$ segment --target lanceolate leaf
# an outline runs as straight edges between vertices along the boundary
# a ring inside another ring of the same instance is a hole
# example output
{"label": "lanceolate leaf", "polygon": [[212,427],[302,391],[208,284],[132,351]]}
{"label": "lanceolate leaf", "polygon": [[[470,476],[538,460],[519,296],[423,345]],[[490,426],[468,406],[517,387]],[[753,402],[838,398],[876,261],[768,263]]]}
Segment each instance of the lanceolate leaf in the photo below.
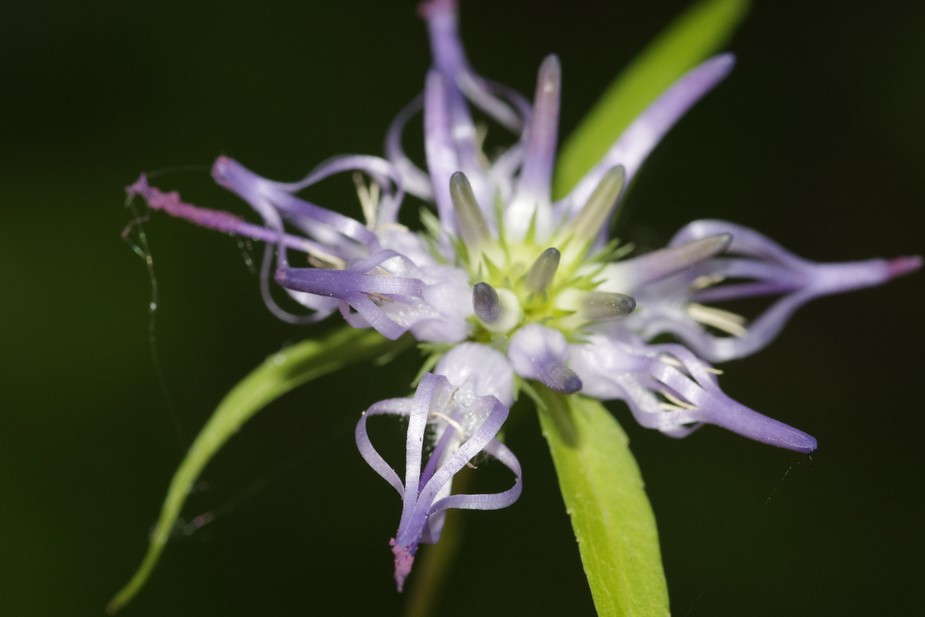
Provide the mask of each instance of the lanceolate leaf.
{"label": "lanceolate leaf", "polygon": [[192,486],[205,466],[218,451],[245,422],[275,399],[304,383],[353,363],[376,358],[404,347],[410,340],[389,341],[371,329],[360,330],[349,327],[344,327],[325,337],[296,344],[271,356],[240,382],[227,394],[196,438],[171,480],[158,520],[151,536],[148,550],[141,564],[129,582],[116,594],[107,607],[108,613],[114,613],[127,603],[145,583],[166,544]]}
{"label": "lanceolate leaf", "polygon": [[[563,396],[544,389],[536,393],[542,428],[550,447],[563,496],[578,541],[582,562],[599,616],[668,616],[669,610],[668,592],[660,557],[657,530],[637,464],[629,450],[627,438],[610,413],[599,402],[577,396]],[[700,0],[661,34],[614,80],[575,132],[564,142],[556,167],[555,189],[558,198],[565,194],[597,163],[628,125],[678,78],[719,49],[743,19],[749,0]]]}
{"label": "lanceolate leaf", "polygon": [[561,149],[556,173],[556,193],[559,198],[573,187],[601,158],[630,122],[683,74],[720,48],[744,17],[748,4],[748,0],[701,0],[681,16],[666,30],[643,50],[610,85],[576,130],[568,138]]}
{"label": "lanceolate leaf", "polygon": [[662,568],[656,525],[638,467],[628,447],[628,440],[610,412],[597,401],[574,395],[560,395],[545,389],[537,393],[541,426],[550,448],[564,501],[578,542],[581,558],[597,611],[600,616],[665,617],[669,615],[668,591]]}

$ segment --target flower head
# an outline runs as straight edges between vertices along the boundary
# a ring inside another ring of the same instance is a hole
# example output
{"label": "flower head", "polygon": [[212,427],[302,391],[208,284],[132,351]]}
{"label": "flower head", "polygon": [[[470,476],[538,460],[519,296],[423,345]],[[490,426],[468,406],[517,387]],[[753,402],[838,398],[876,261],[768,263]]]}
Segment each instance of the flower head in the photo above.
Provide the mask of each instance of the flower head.
{"label": "flower head", "polygon": [[[921,267],[919,257],[818,265],[795,256],[755,231],[723,221],[696,221],[679,231],[666,248],[631,258],[606,236],[624,190],[663,135],[734,67],[732,55],[715,56],[688,72],[635,119],[597,165],[562,199],[553,200],[551,190],[557,140],[562,68],[554,55],[541,62],[532,103],[507,87],[479,76],[470,66],[458,36],[456,2],[433,0],[422,4],[434,58],[421,95],[400,112],[386,135],[386,158],[354,155],[330,159],[297,183],[265,180],[230,158],[218,158],[212,172],[216,181],[245,200],[262,219],[262,225],[183,203],[175,193],[162,193],[142,178],[128,189],[154,208],[210,228],[266,242],[262,291],[272,310],[285,319],[315,321],[338,311],[352,326],[373,328],[391,340],[409,333],[433,352],[432,371],[424,373],[412,398],[384,400],[370,407],[357,425],[356,440],[363,458],[402,496],[403,508],[397,535],[391,540],[398,588],[403,586],[419,544],[438,541],[447,508],[494,509],[513,504],[522,489],[518,459],[496,437],[522,384],[531,381],[561,393],[625,401],[639,423],[678,438],[707,422],[752,439],[803,453],[816,449],[814,437],[753,411],[722,393],[712,363],[752,354],[771,342],[798,306],[816,297],[879,284]],[[324,178],[342,172],[362,172],[369,182],[358,187],[363,218],[355,219],[304,200],[298,193]],[[492,495],[453,494],[453,476],[480,453],[498,460],[515,475],[513,487]],[[382,415],[405,417],[408,422],[404,480],[376,451],[367,432],[367,418]],[[484,153],[472,106],[515,136],[510,147],[494,158]],[[426,164],[420,167],[403,152],[404,127],[423,111]],[[397,214],[406,192],[435,206],[416,231],[399,224]],[[751,322],[716,305],[732,300],[760,296],[777,298],[769,308]],[[277,304],[270,287],[276,284],[307,312],[297,317]],[[678,343],[653,342],[667,334]]]}

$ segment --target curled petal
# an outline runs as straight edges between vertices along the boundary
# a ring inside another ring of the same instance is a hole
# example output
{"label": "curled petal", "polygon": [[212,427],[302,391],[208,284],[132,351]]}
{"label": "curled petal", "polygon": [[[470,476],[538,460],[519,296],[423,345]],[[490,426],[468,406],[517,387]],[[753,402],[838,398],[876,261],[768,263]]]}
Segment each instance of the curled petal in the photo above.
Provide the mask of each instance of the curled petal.
{"label": "curled petal", "polygon": [[290,220],[294,225],[328,245],[330,250],[344,256],[356,255],[356,250],[347,240],[373,248],[377,246],[377,236],[362,223],[346,216],[326,209],[294,196],[287,189],[302,189],[301,182],[294,185],[281,185],[264,179],[228,157],[219,157],[213,167],[213,177],[217,183],[233,192],[249,203],[264,219],[269,226],[276,228],[282,219]]}
{"label": "curled petal", "polygon": [[[231,214],[204,209],[182,202],[176,193],[165,194],[150,186],[144,177],[128,188],[129,193],[143,197],[152,207],[203,226],[267,243],[261,268],[261,293],[269,309],[281,319],[296,323],[312,322],[327,316],[337,308],[336,294],[325,288],[335,281],[326,274],[297,275],[300,281],[285,289],[294,300],[312,311],[306,315],[293,315],[276,303],[270,288],[274,256],[280,268],[282,280],[289,280],[288,250],[306,252],[313,263],[336,269],[381,250],[381,243],[376,230],[383,227],[393,236],[399,206],[404,196],[399,175],[392,163],[378,157],[352,155],[329,159],[299,181],[291,183],[274,182],[261,177],[230,158],[220,156],[213,165],[212,174],[217,183],[235,193],[248,202],[263,220],[264,226],[251,224]],[[377,186],[375,190],[369,190],[363,203],[366,224],[296,197],[295,193],[332,175],[351,171],[361,171]],[[369,316],[392,336],[399,336],[400,330],[390,327],[388,320],[376,319],[375,306],[366,297],[356,296],[353,307]],[[350,287],[350,275],[332,275],[340,280],[336,287]],[[309,237],[300,237],[287,232],[284,223],[293,225]]]}
{"label": "curled petal", "polygon": [[164,193],[157,188],[150,185],[146,176],[142,175],[134,184],[125,189],[130,196],[140,196],[152,209],[163,211],[172,216],[186,220],[200,226],[266,243],[260,272],[261,294],[267,307],[280,319],[294,323],[309,323],[325,318],[336,309],[337,303],[329,298],[287,290],[294,300],[312,312],[306,315],[294,315],[277,304],[270,290],[271,272],[275,249],[301,251],[318,260],[330,263],[338,263],[340,258],[332,254],[328,247],[316,241],[287,233],[283,229],[281,220],[270,206],[260,201],[261,207],[266,206],[268,214],[264,218],[266,226],[252,224],[230,213],[202,208],[182,201],[177,192]]}
{"label": "curled petal", "polygon": [[383,224],[395,223],[404,194],[404,188],[399,172],[392,162],[375,156],[361,155],[347,155],[332,158],[322,163],[306,176],[300,180],[291,183],[271,182],[272,187],[291,193],[300,191],[336,174],[351,172],[361,172],[369,176],[379,188],[381,195],[372,219],[367,221],[367,228],[375,229]]}
{"label": "curled petal", "polygon": [[182,201],[178,192],[164,193],[156,187],[150,185],[146,176],[142,174],[136,182],[126,188],[127,195],[142,197],[151,209],[165,212],[171,216],[183,219],[202,227],[267,243],[280,245],[287,248],[311,254],[323,253],[325,249],[319,244],[308,239],[281,232],[279,228],[274,229],[252,224],[231,213],[203,208]]}
{"label": "curled petal", "polygon": [[723,54],[707,60],[684,75],[633,121],[598,164],[592,169],[560,203],[561,215],[571,218],[582,208],[605,173],[617,165],[625,167],[627,183],[631,181],[644,160],[668,131],[688,110],[727,76],[734,66],[734,57],[730,54]]}
{"label": "curled petal", "polygon": [[[500,124],[514,131],[519,131],[530,114],[529,104],[507,87],[482,79],[470,68],[459,36],[457,9],[457,3],[451,0],[437,0],[421,4],[421,12],[427,23],[433,58],[433,68],[426,83],[424,104],[425,120],[425,148],[437,205],[442,219],[449,213],[444,186],[453,172],[462,171],[470,180],[476,197],[490,226],[495,227],[494,200],[498,192],[505,193],[507,186],[497,186],[490,166],[482,152],[480,139],[466,100],[472,102]],[[440,160],[432,162],[433,152]],[[501,184],[507,184],[507,179],[501,178]]]}
{"label": "curled petal", "polygon": [[582,389],[582,381],[565,363],[568,352],[568,345],[562,332],[535,324],[528,324],[515,332],[508,347],[508,356],[515,371],[522,377],[529,379],[536,379],[554,391],[568,393],[573,393]]}
{"label": "curled petal", "polygon": [[429,176],[406,155],[402,143],[402,135],[409,120],[423,109],[423,97],[419,95],[401,110],[391,124],[387,133],[385,147],[388,158],[395,167],[405,189],[411,194],[424,200],[434,200],[434,193]]}
{"label": "curled petal", "polygon": [[[402,515],[397,534],[390,542],[395,560],[395,577],[398,588],[402,589],[420,542],[438,542],[443,519],[440,513],[449,508],[480,509],[486,510],[506,507],[518,499],[521,489],[521,468],[515,456],[495,438],[508,414],[508,408],[493,396],[477,396],[471,379],[455,387],[446,376],[427,373],[422,379],[413,399],[393,399],[374,404],[363,416],[357,426],[356,438],[361,454],[370,466],[402,495],[403,503]],[[487,495],[451,495],[452,478],[476,456],[483,452],[494,457],[511,470],[515,477],[513,487],[500,493]],[[404,482],[377,452],[369,439],[366,423],[368,417],[383,414],[408,417]],[[424,465],[424,443],[429,424],[437,442]]]}
{"label": "curled petal", "polygon": [[[921,258],[907,257],[839,263],[815,263],[798,257],[763,235],[751,229],[723,221],[706,220],[693,222],[678,232],[671,242],[672,247],[679,247],[727,234],[733,238],[724,255],[713,257],[662,283],[648,288],[651,295],[639,300],[650,308],[635,324],[650,338],[661,332],[670,332],[683,340],[701,355],[712,361],[723,361],[748,355],[761,349],[772,341],[799,307],[817,297],[881,284],[920,268]],[[749,323],[739,328],[733,323],[724,323],[729,314],[705,304],[761,296],[780,296],[771,306]],[[707,331],[702,324],[717,324],[735,336],[717,336]]]}
{"label": "curled petal", "polygon": [[[458,160],[458,167],[452,171],[462,171],[473,177],[473,182],[480,190],[482,182],[479,172],[483,167],[480,162],[476,128],[460,86],[461,77],[467,72],[467,64],[458,34],[458,27],[455,7],[436,7],[428,13],[427,20],[433,58],[433,72],[441,77],[443,92],[440,102],[447,124],[452,145]],[[425,115],[432,107],[433,99],[425,99]],[[441,178],[433,177],[435,184],[441,181]]]}
{"label": "curled petal", "polygon": [[[753,278],[768,286],[768,293],[774,293],[778,289],[792,288],[811,291],[813,296],[836,294],[882,284],[900,276],[913,272],[921,267],[921,257],[916,256],[837,263],[816,263],[801,258],[791,253],[769,238],[747,227],[719,220],[704,220],[693,222],[678,232],[670,244],[675,245],[716,233],[730,234],[733,238],[726,252],[741,257],[714,261],[709,273],[732,278]],[[698,294],[697,301],[724,300],[767,295],[749,284],[708,288]]]}
{"label": "curled petal", "polygon": [[[401,111],[390,127],[386,141],[387,154],[409,192],[423,199],[436,201],[439,207],[447,204],[444,185],[451,173],[460,170],[472,175],[480,201],[488,202],[494,197],[491,183],[501,184],[494,188],[507,195],[511,173],[487,168],[480,158],[474,126],[466,106],[466,99],[483,111],[487,116],[514,133],[520,133],[531,114],[531,104],[521,95],[507,86],[487,80],[475,73],[468,64],[459,35],[456,1],[439,0],[423,3],[420,7],[421,15],[427,20],[434,60],[432,72],[439,77],[428,81],[439,81],[439,85],[431,83],[425,90],[424,96],[418,96]],[[423,107],[425,111],[425,132],[428,143],[427,153],[430,177],[408,158],[402,146],[402,135],[408,122]],[[432,151],[441,158],[435,167],[431,161]],[[482,172],[491,177],[492,182],[486,182]],[[449,210],[443,206],[441,215]]]}
{"label": "curled petal", "polygon": [[670,395],[678,398],[679,402],[694,406],[690,416],[697,421],[711,423],[751,439],[786,449],[807,453],[816,450],[816,440],[804,432],[761,414],[733,400],[720,390],[715,374],[709,370],[708,366],[679,344],[656,346],[657,351],[665,355],[660,356],[658,364],[652,363],[651,374],[654,379],[665,386]]}
{"label": "curled petal", "polygon": [[[382,251],[372,257],[355,264],[351,269],[343,270],[316,268],[295,268],[281,267],[276,274],[276,281],[286,289],[327,297],[336,298],[359,313],[366,322],[389,339],[396,339],[408,329],[388,317],[370,297],[375,297],[385,302],[392,301],[402,302],[421,297],[424,285],[419,279],[387,274],[372,274],[368,273],[390,259],[402,257],[393,251]],[[345,306],[342,310],[348,318]]]}
{"label": "curled petal", "polygon": [[584,393],[595,398],[625,400],[637,421],[644,426],[657,429],[671,436],[684,437],[701,423],[710,423],[757,441],[800,452],[812,452],[816,447],[816,440],[808,434],[752,410],[728,397],[719,388],[714,370],[681,345],[646,345],[640,341],[622,341],[595,335],[586,344],[573,346],[570,355],[572,365],[585,382]]}
{"label": "curled petal", "polygon": [[529,103],[518,93],[505,86],[480,77],[471,68],[466,58],[458,30],[457,3],[453,0],[432,0],[422,3],[420,10],[423,17],[427,20],[435,66],[442,72],[449,76],[453,76],[463,94],[491,118],[510,130],[515,132],[521,129],[525,118],[530,116]]}

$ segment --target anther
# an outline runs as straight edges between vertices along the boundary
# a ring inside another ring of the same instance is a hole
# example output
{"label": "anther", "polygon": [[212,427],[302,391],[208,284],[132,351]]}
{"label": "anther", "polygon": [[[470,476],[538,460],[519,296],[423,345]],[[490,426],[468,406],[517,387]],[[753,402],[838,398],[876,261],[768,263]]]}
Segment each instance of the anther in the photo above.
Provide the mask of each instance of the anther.
{"label": "anther", "polygon": [[553,280],[560,262],[561,254],[558,249],[551,247],[543,251],[533,264],[527,273],[525,279],[525,286],[527,290],[532,293],[542,293],[549,287]]}
{"label": "anther", "polygon": [[450,177],[450,194],[459,227],[460,235],[469,249],[476,249],[490,238],[490,231],[468,180],[462,172],[457,171]]}
{"label": "anther", "polygon": [[473,289],[473,308],[478,319],[487,324],[492,324],[497,322],[501,318],[502,312],[501,302],[497,292],[490,284],[483,282],[478,282]]}
{"label": "anther", "polygon": [[586,318],[593,321],[615,319],[625,317],[633,312],[637,306],[634,298],[628,295],[609,292],[589,292],[584,299],[582,310],[582,315]]}

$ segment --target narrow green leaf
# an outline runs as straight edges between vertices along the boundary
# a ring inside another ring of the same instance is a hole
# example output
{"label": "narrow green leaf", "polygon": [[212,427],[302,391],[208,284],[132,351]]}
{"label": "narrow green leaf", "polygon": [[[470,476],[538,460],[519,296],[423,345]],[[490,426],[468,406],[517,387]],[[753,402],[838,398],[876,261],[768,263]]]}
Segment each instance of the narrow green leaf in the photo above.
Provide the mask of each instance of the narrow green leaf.
{"label": "narrow green leaf", "polygon": [[682,75],[720,48],[744,17],[748,6],[748,0],[701,0],[678,18],[637,56],[611,84],[579,126],[564,143],[559,157],[555,184],[557,197],[563,196],[598,162],[631,121]]}
{"label": "narrow green leaf", "polygon": [[661,561],[656,524],[638,467],[628,447],[628,439],[611,414],[600,402],[575,395],[560,395],[543,388],[536,392],[542,431],[549,444],[563,497],[578,543],[582,562],[596,608],[599,616],[665,617],[669,616],[669,598]]}
{"label": "narrow green leaf", "polygon": [[345,327],[321,339],[305,341],[287,348],[271,356],[241,381],[227,394],[196,438],[171,480],[157,523],[151,536],[148,550],[140,566],[131,579],[114,597],[106,607],[110,615],[123,607],[144,585],[165,546],[191,488],[205,466],[217,452],[240,428],[245,422],[275,399],[304,383],[352,363],[373,359],[396,352],[412,341],[405,338],[395,341],[387,340],[374,330]]}

